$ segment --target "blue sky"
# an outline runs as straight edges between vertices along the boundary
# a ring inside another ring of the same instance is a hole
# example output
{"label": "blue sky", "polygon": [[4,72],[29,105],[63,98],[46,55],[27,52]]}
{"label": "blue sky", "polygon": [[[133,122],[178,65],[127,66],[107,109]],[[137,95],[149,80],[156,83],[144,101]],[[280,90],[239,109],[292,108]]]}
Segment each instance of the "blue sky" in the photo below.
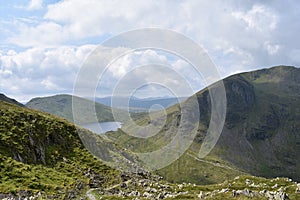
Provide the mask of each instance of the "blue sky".
{"label": "blue sky", "polygon": [[[300,3],[296,0],[276,0],[272,1],[250,0],[239,1],[231,0],[226,1],[220,0],[213,1],[201,0],[174,1],[168,0],[161,1],[147,0],[118,0],[114,1],[96,0],[74,0],[54,1],[50,0],[12,1],[0,0],[0,84],[1,92],[20,101],[26,101],[33,97],[51,95],[59,93],[72,93],[73,85],[79,70],[87,57],[101,42],[120,33],[134,29],[152,27],[174,30],[187,36],[201,45],[207,52],[217,67],[222,77],[241,72],[283,64],[287,65],[300,66],[300,44],[299,33]],[[106,78],[106,87],[112,89],[115,78],[121,79],[133,66],[142,65],[143,60],[167,63],[173,65],[185,75],[190,83],[194,85],[194,93],[205,85],[203,81],[194,76],[190,66],[179,59],[172,59],[166,54],[149,50],[142,52],[136,52],[126,56],[117,61]],[[149,69],[146,74],[137,70],[135,75],[139,74],[141,79],[149,80],[156,72]],[[164,96],[164,92],[155,89],[146,95]],[[167,81],[173,80],[177,77],[168,74],[167,78],[159,78]],[[181,95],[189,95],[182,89]],[[104,92],[98,96],[104,96],[110,94]],[[135,84],[134,79],[126,84]],[[178,83],[174,82],[174,87],[179,87]],[[168,83],[161,81],[162,85]]]}

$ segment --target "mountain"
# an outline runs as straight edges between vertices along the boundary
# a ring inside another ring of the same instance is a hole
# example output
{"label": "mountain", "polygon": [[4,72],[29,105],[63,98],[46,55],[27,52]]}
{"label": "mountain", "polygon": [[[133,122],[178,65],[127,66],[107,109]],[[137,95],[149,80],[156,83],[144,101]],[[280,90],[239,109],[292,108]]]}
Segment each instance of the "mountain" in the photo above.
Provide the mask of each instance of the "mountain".
{"label": "mountain", "polygon": [[[109,167],[89,153],[79,138],[86,137],[90,138],[91,145],[96,145],[95,140],[100,148],[106,144],[105,148],[98,153],[109,153],[108,147],[116,157],[116,148],[110,141],[100,141],[99,137],[86,130],[77,128],[66,120],[44,113],[0,101],[0,199],[10,199],[14,200],[21,199],[131,199],[135,198],[156,199],[192,199],[208,197],[223,199],[229,199],[233,196],[243,198],[255,197],[260,198],[278,197],[296,199],[300,196],[300,186],[286,178],[268,180],[259,177],[241,176],[223,183],[215,185],[203,186],[188,184],[174,184],[166,182],[159,177],[139,170],[135,173],[124,172],[113,169]],[[126,161],[119,160],[119,165]],[[122,151],[122,155],[127,154]]]}
{"label": "mountain", "polygon": [[21,107],[23,107],[25,106],[21,103],[20,103],[14,99],[8,97],[3,94],[0,93],[0,100],[3,101],[17,105]]}
{"label": "mountain", "polygon": [[[36,98],[29,101],[26,105],[27,107],[49,113],[66,119],[71,122],[74,122],[72,108],[72,100],[76,101],[76,105],[80,105],[77,111],[81,114],[80,119],[77,119],[76,123],[83,124],[92,123],[96,122],[94,118],[90,116],[91,111],[91,107],[94,107],[94,102],[80,97],[75,97],[71,95],[67,95],[63,94],[64,95],[57,95],[48,97]],[[95,109],[97,117],[97,121],[101,122],[110,121],[114,121],[112,111],[110,107],[95,102]],[[123,111],[117,110],[121,112]]]}
{"label": "mountain", "polygon": [[[280,199],[297,199],[300,195],[300,185],[287,178],[266,179],[252,176],[239,176],[219,184],[201,186],[188,183],[175,184],[167,182],[160,177],[146,171],[133,164],[138,162],[132,153],[111,141],[93,133],[75,126],[71,123],[61,118],[39,111],[21,107],[0,100],[0,199],[109,199],[131,199],[135,198],[142,199],[198,199],[206,198],[229,199],[236,197],[240,199],[254,198],[259,199],[265,198]],[[90,154],[86,147],[96,155],[102,158],[106,156],[110,158],[104,163]],[[125,171],[115,169],[133,168]],[[110,167],[115,163],[114,169]]]}
{"label": "mountain", "polygon": [[[223,80],[225,85],[227,100],[227,109],[225,123],[222,133],[214,149],[204,158],[197,157],[207,132],[211,114],[211,102],[207,88],[195,94],[197,104],[190,98],[183,102],[183,106],[190,108],[186,124],[180,125],[181,114],[179,105],[175,105],[167,109],[167,118],[166,123],[158,134],[147,139],[130,136],[120,130],[116,132],[106,134],[110,139],[135,152],[150,152],[168,144],[176,132],[181,128],[182,132],[188,136],[192,127],[200,126],[190,148],[176,161],[164,168],[156,172],[172,182],[189,182],[201,184],[208,184],[221,182],[239,175],[248,174],[266,177],[275,177],[280,176],[289,177],[295,180],[300,180],[300,112],[299,108],[300,102],[300,68],[285,66],[278,66],[267,69],[233,75]],[[142,118],[137,121],[138,125],[157,124],[161,121],[161,114],[156,114],[156,119]],[[195,122],[193,116],[197,113],[192,108],[199,104],[200,120]],[[128,125],[127,130],[133,130],[134,126]]]}
{"label": "mountain", "polygon": [[[177,97],[179,98],[173,97],[164,97],[144,98],[138,98],[133,96],[129,98],[124,97],[110,97],[96,98],[95,101],[102,104],[112,107],[120,108],[125,109],[129,108],[130,113],[131,112],[143,112],[147,111],[152,107],[152,109],[157,110],[161,108],[156,108],[151,106],[157,105],[156,104],[161,106],[162,108],[166,108],[178,103],[186,99],[186,97]],[[113,100],[114,106],[112,106],[112,98]],[[129,102],[127,102],[128,100],[129,99]]]}

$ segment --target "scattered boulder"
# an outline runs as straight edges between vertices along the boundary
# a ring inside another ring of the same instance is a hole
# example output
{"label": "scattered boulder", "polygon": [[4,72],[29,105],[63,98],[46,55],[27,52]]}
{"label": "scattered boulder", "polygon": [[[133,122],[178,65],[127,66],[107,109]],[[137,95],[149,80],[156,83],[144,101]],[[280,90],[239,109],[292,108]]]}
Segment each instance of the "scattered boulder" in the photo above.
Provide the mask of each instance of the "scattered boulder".
{"label": "scattered boulder", "polygon": [[296,189],[295,193],[300,193],[300,183],[295,186],[297,186]]}

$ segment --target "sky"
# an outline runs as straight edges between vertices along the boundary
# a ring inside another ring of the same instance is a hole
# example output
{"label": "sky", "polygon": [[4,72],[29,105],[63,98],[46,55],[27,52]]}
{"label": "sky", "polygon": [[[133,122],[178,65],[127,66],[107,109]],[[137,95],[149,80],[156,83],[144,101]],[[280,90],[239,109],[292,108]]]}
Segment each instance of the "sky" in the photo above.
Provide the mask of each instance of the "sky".
{"label": "sky", "polygon": [[[79,72],[89,55],[100,45],[105,41],[127,31],[144,28],[156,28],[172,30],[184,35],[199,44],[207,53],[215,65],[221,77],[225,77],[236,73],[280,65],[300,66],[300,41],[299,37],[300,29],[300,3],[296,0],[245,0],[241,1],[231,0],[188,0],[184,1],[172,0],[157,1],[153,0],[61,0],[46,0],[14,1],[0,0],[0,92],[21,101],[25,102],[34,97],[65,93],[72,94],[74,84]],[[108,68],[108,72],[102,81],[104,86],[96,95],[101,96],[109,96],[116,86],[115,82],[122,80],[122,88],[138,84],[137,79],[156,83],[148,86],[138,85],[140,89],[131,93],[141,97],[158,96],[164,96],[172,94],[172,88],[176,88],[181,96],[191,95],[205,86],[205,81],[193,72],[191,65],[179,57],[155,50],[147,49],[132,52],[121,57]],[[178,71],[173,73],[162,70],[154,66],[146,68],[141,66],[145,63],[158,63],[171,66]],[[191,86],[192,90],[187,90],[177,76],[181,75]],[[124,78],[128,73],[132,73],[131,77]]]}

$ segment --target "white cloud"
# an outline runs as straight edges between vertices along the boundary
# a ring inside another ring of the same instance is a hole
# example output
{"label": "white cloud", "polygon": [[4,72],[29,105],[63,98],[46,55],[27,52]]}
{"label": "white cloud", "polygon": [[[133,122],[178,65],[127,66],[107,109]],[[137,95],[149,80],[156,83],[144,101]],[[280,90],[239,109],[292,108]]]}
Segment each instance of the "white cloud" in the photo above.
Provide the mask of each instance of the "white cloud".
{"label": "white cloud", "polygon": [[267,51],[269,55],[273,55],[277,53],[279,51],[280,47],[280,45],[272,44],[270,42],[266,41],[264,44],[264,46]]}
{"label": "white cloud", "polygon": [[[109,65],[108,69],[101,78],[98,90],[98,96],[105,96],[112,95],[113,90],[119,95],[130,95],[135,89],[139,88],[144,90],[146,85],[149,90],[147,94],[149,97],[151,89],[152,94],[163,96],[167,90],[160,88],[163,87],[171,90],[179,96],[188,96],[202,89],[205,85],[204,81],[201,77],[201,71],[200,73],[189,64],[178,57],[175,57],[171,59],[169,53],[163,52],[157,52],[149,49],[147,50],[134,51],[119,58]],[[156,91],[153,90],[153,84],[162,86]]]}
{"label": "white cloud", "polygon": [[[93,47],[82,46],[82,44],[89,43],[97,44],[110,36],[132,29],[148,27],[155,27],[171,29],[186,35],[203,46],[208,52],[210,56],[219,68],[222,77],[238,72],[247,71],[256,68],[280,64],[295,65],[300,65],[299,52],[300,42],[297,38],[300,31],[299,20],[300,4],[295,0],[291,0],[284,3],[280,0],[268,1],[251,0],[239,2],[234,0],[224,1],[220,0],[210,1],[187,0],[183,1],[163,1],[159,2],[154,0],[145,1],[135,0],[126,1],[122,0],[111,1],[99,0],[63,0],[46,6],[40,12],[44,12],[41,19],[20,16],[13,19],[9,30],[3,30],[8,36],[5,41],[8,46],[12,44],[26,48],[23,52],[2,50],[0,76],[2,85],[16,82],[21,83],[33,80],[37,88],[45,88],[47,84],[50,92],[50,82],[61,88],[69,88],[83,59]],[[116,78],[124,76],[132,66],[154,61],[164,63],[171,62],[168,57],[158,54],[153,51],[137,52],[131,55],[124,56],[121,61],[111,66],[111,77]],[[185,76],[192,73],[185,62],[178,60],[170,63],[174,65],[174,69],[181,70]],[[31,8],[42,8],[43,1],[30,1]],[[134,77],[138,80],[136,75],[139,74],[145,81],[148,75],[137,70]],[[59,76],[68,73],[74,74],[63,80]],[[190,75],[190,80],[202,81]],[[48,82],[41,84],[42,80],[48,80]],[[158,74],[159,79],[165,79]],[[13,91],[18,91],[15,86]],[[34,21],[25,19],[34,19]]]}
{"label": "white cloud", "polygon": [[78,47],[64,46],[57,48],[32,48],[18,53],[14,51],[3,52],[0,56],[0,85],[3,91],[22,100],[29,100],[24,98],[23,95],[27,96],[25,98],[33,97],[37,95],[61,93],[71,92],[73,87],[73,83],[76,77],[77,73],[85,59],[95,47],[95,45],[85,45]]}
{"label": "white cloud", "polygon": [[30,11],[34,10],[38,10],[41,9],[43,5],[43,1],[41,0],[30,0],[30,1],[26,8],[28,10],[32,10]]}
{"label": "white cloud", "polygon": [[53,22],[43,22],[34,27],[30,26],[28,26],[28,24],[22,22],[18,22],[17,27],[20,33],[16,35],[9,38],[8,37],[8,42],[24,47],[40,47],[42,46],[47,47],[52,46],[56,46],[62,43],[68,38],[68,34],[61,25],[58,24]]}
{"label": "white cloud", "polygon": [[265,6],[261,5],[255,5],[251,8],[252,9],[245,12],[237,11],[239,12],[233,12],[232,15],[238,19],[239,19],[245,22],[247,26],[247,29],[253,29],[257,31],[262,31],[262,32],[267,29],[272,30],[276,28],[277,23],[277,19],[276,15],[272,10]]}

